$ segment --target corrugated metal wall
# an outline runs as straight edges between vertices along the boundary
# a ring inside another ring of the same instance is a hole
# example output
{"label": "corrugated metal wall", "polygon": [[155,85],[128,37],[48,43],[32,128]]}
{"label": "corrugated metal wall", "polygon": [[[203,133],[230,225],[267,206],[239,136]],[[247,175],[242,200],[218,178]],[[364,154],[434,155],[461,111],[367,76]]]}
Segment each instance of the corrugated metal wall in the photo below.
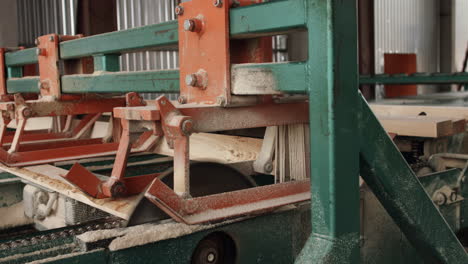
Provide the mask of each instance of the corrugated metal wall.
{"label": "corrugated metal wall", "polygon": [[34,46],[34,41],[38,36],[55,33],[66,35],[74,35],[76,27],[76,20],[77,0],[18,0],[18,15],[19,45],[25,46],[27,47]]}
{"label": "corrugated metal wall", "polygon": [[460,71],[462,66],[466,50],[468,47],[468,0],[455,0],[453,8],[454,30],[453,29],[454,34],[453,63],[454,63],[453,68],[456,71]]}
{"label": "corrugated metal wall", "polygon": [[[118,30],[122,30],[146,25],[159,23],[176,19],[175,18],[174,9],[174,0],[117,0],[117,8]],[[122,56],[122,70],[129,71],[133,71],[159,69],[172,69],[178,67],[178,61],[177,52],[173,51],[163,51],[161,52],[148,51],[130,54]]]}
{"label": "corrugated metal wall", "polygon": [[[418,72],[437,72],[439,68],[439,0],[375,0],[375,43],[376,73],[382,73],[384,68],[384,53],[417,53],[417,67]],[[431,92],[435,90],[433,89],[424,89],[425,92]],[[419,89],[421,93],[423,89]]]}
{"label": "corrugated metal wall", "polygon": [[[117,10],[118,30],[122,30],[137,27],[164,22],[176,19],[174,11],[174,0],[117,0]],[[161,69],[171,69],[178,68],[178,53],[175,51],[146,51],[144,52],[132,53],[121,56],[121,70],[126,71],[156,70]],[[160,94],[144,94],[144,99],[154,99]],[[169,95],[171,100],[177,99],[177,95]]]}

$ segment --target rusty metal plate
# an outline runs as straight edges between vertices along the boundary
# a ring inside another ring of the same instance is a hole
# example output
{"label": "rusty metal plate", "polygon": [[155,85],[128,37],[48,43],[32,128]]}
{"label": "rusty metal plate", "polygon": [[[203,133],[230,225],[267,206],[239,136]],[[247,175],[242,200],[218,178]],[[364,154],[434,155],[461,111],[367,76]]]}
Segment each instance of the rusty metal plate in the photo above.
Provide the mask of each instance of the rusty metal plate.
{"label": "rusty metal plate", "polygon": [[214,6],[213,1],[201,0],[193,0],[181,4],[184,11],[178,18],[179,24],[179,43],[180,65],[180,92],[186,103],[197,103],[209,105],[222,104],[229,102],[230,96],[229,23],[228,17],[229,5],[223,4],[219,6]]}

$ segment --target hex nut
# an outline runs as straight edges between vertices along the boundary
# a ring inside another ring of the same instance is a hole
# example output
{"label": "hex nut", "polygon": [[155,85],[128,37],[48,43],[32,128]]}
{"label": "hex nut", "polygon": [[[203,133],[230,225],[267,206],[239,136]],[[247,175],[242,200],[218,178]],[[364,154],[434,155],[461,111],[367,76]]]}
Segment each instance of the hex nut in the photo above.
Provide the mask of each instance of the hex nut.
{"label": "hex nut", "polygon": [[181,6],[179,5],[175,7],[175,14],[178,15],[182,15],[184,12],[184,8]]}
{"label": "hex nut", "polygon": [[185,78],[185,82],[187,86],[197,86],[197,78],[196,74],[187,74]]}
{"label": "hex nut", "polygon": [[25,108],[22,110],[22,114],[24,117],[28,117],[32,116],[32,112],[31,109],[27,108]]}
{"label": "hex nut", "polygon": [[187,100],[185,96],[179,96],[178,101],[180,104],[186,104]]}
{"label": "hex nut", "polygon": [[223,0],[214,0],[213,3],[214,6],[219,8],[222,7],[223,2],[221,1]]}
{"label": "hex nut", "polygon": [[449,198],[450,202],[454,202],[457,200],[458,196],[459,195],[455,192],[457,191],[452,191],[450,194]]}
{"label": "hex nut", "polygon": [[193,125],[193,121],[191,120],[186,120],[182,122],[181,128],[182,132],[186,135],[190,135],[192,133]]}
{"label": "hex nut", "polygon": [[273,171],[273,166],[271,162],[267,162],[264,166],[264,168],[265,172],[270,173]]}
{"label": "hex nut", "polygon": [[186,19],[184,22],[183,26],[185,31],[191,31],[191,32],[195,31],[195,28],[196,24],[194,20],[192,19]]}
{"label": "hex nut", "polygon": [[437,192],[435,195],[434,200],[435,203],[440,206],[446,204],[447,200],[447,198],[445,194],[441,192]]}

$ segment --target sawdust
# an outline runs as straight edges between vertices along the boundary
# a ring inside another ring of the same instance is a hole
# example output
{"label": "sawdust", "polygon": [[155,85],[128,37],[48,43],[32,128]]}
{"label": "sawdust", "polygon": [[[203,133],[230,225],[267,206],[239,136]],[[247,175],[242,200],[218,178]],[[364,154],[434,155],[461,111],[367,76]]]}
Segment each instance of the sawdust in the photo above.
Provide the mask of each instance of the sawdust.
{"label": "sawdust", "polygon": [[235,66],[233,67],[231,77],[232,87],[231,89],[233,94],[245,95],[250,94],[282,94],[277,89],[277,81],[273,73],[270,69],[266,68],[245,68],[245,64],[243,68],[239,68]]}
{"label": "sawdust", "polygon": [[0,263],[18,263],[18,259],[23,258],[25,258],[35,256],[39,256],[51,253],[58,252],[62,250],[67,250],[75,247],[75,244],[71,243],[70,244],[66,244],[56,247],[46,248],[48,249],[37,250],[32,252],[21,254],[17,254],[9,256],[4,258],[0,258]]}
{"label": "sawdust", "polygon": [[88,243],[106,239],[115,238],[109,246],[110,251],[114,251],[122,249],[146,244],[178,237],[214,227],[211,225],[188,225],[171,221],[167,223],[156,223],[146,224],[125,228],[120,228],[109,230],[102,230],[87,232],[81,235],[77,236],[77,239],[83,242]]}
{"label": "sawdust", "polygon": [[23,202],[19,202],[9,207],[4,207],[0,208],[0,230],[13,227],[27,225],[32,223],[33,221],[32,219],[28,218],[24,215],[24,207]]}

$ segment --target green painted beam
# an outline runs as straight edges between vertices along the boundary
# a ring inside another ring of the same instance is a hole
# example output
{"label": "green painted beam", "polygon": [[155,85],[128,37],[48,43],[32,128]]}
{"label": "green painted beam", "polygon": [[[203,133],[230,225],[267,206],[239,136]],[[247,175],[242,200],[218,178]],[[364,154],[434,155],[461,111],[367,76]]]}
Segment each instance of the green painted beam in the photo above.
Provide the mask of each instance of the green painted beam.
{"label": "green painted beam", "polygon": [[230,33],[233,38],[248,37],[265,34],[279,33],[291,30],[292,29],[301,28],[305,29],[306,23],[305,0],[284,0],[282,1],[273,1],[265,3],[231,9],[230,14]]}
{"label": "green painted beam", "polygon": [[178,70],[162,70],[158,71],[124,72],[119,72],[115,73],[111,72],[102,72],[88,75],[71,75],[63,76],[61,80],[62,88],[62,93],[85,93],[89,92],[104,93],[115,93],[138,92],[146,92],[175,93],[179,92],[179,74]]}
{"label": "green painted beam", "polygon": [[426,192],[418,179],[400,152],[372,112],[365,99],[361,97],[361,109],[357,112],[359,117],[360,137],[360,174],[394,221],[404,233],[406,237],[428,263],[468,263],[468,255]]}
{"label": "green painted beam", "polygon": [[7,80],[7,89],[8,93],[12,94],[17,93],[39,93],[38,82],[39,84],[39,77],[34,76],[36,77],[13,78]]}
{"label": "green painted beam", "polygon": [[[298,93],[306,93],[307,82],[306,78],[307,68],[307,63],[301,62],[289,62],[287,63],[274,63],[252,64],[242,64],[232,65],[231,72],[232,70],[232,87],[233,93],[238,95],[261,94],[268,93],[270,91],[280,91],[280,92],[297,94]],[[237,87],[239,82],[241,86],[248,86],[246,87]],[[247,91],[242,91],[246,88],[248,88]],[[237,82],[238,78],[242,81]]]}
{"label": "green painted beam", "polygon": [[[164,23],[152,25],[120,31],[107,33],[60,43],[61,59],[69,59],[88,56],[98,54],[107,54],[124,53],[139,50],[153,48],[164,48],[178,45],[178,28],[177,21],[170,21]],[[305,26],[305,21],[304,0],[283,0],[245,7],[233,8],[230,12],[230,20],[231,26],[230,31],[232,37],[253,37],[262,34],[273,34],[284,31]],[[260,12],[263,16],[257,16]]]}
{"label": "green painted beam", "polygon": [[14,66],[12,67],[7,67],[7,78],[19,78],[23,77],[23,67],[21,66]]}
{"label": "green painted beam", "polygon": [[117,31],[88,37],[64,42],[60,43],[61,59],[68,59],[88,56],[96,54],[113,54],[152,48],[158,48],[170,46],[176,46],[178,43],[178,34],[177,30],[178,26],[176,21],[172,21],[163,23],[134,28],[122,31]]}
{"label": "green painted beam", "polygon": [[100,71],[117,72],[120,70],[120,66],[119,55],[117,54],[110,54],[104,55],[100,54],[102,55],[94,55],[93,57],[94,67],[94,71]]}
{"label": "green painted beam", "polygon": [[396,85],[415,84],[459,84],[468,83],[468,73],[457,73],[453,74],[449,73],[421,73],[409,75],[405,74],[394,75],[382,74],[371,76],[360,76],[360,84],[392,84]]}
{"label": "green painted beam", "polygon": [[[179,92],[179,70],[167,70],[164,71],[126,72],[113,73],[109,72],[104,72],[86,75],[68,75],[62,77],[62,91],[65,93],[75,93],[98,92],[104,93],[137,91],[138,92],[166,92],[175,93]],[[238,64],[232,66],[233,75],[240,73],[236,78],[243,78],[242,76],[251,74],[253,72],[261,72],[275,80],[274,90],[286,93],[305,93],[304,88],[306,84],[306,63],[297,62],[291,63],[276,63],[254,64]]]}
{"label": "green painted beam", "polygon": [[21,50],[13,52],[7,52],[5,55],[5,62],[6,66],[10,67],[13,66],[21,66],[31,64],[36,64],[38,61],[36,52],[37,48],[29,48],[27,49]]}

